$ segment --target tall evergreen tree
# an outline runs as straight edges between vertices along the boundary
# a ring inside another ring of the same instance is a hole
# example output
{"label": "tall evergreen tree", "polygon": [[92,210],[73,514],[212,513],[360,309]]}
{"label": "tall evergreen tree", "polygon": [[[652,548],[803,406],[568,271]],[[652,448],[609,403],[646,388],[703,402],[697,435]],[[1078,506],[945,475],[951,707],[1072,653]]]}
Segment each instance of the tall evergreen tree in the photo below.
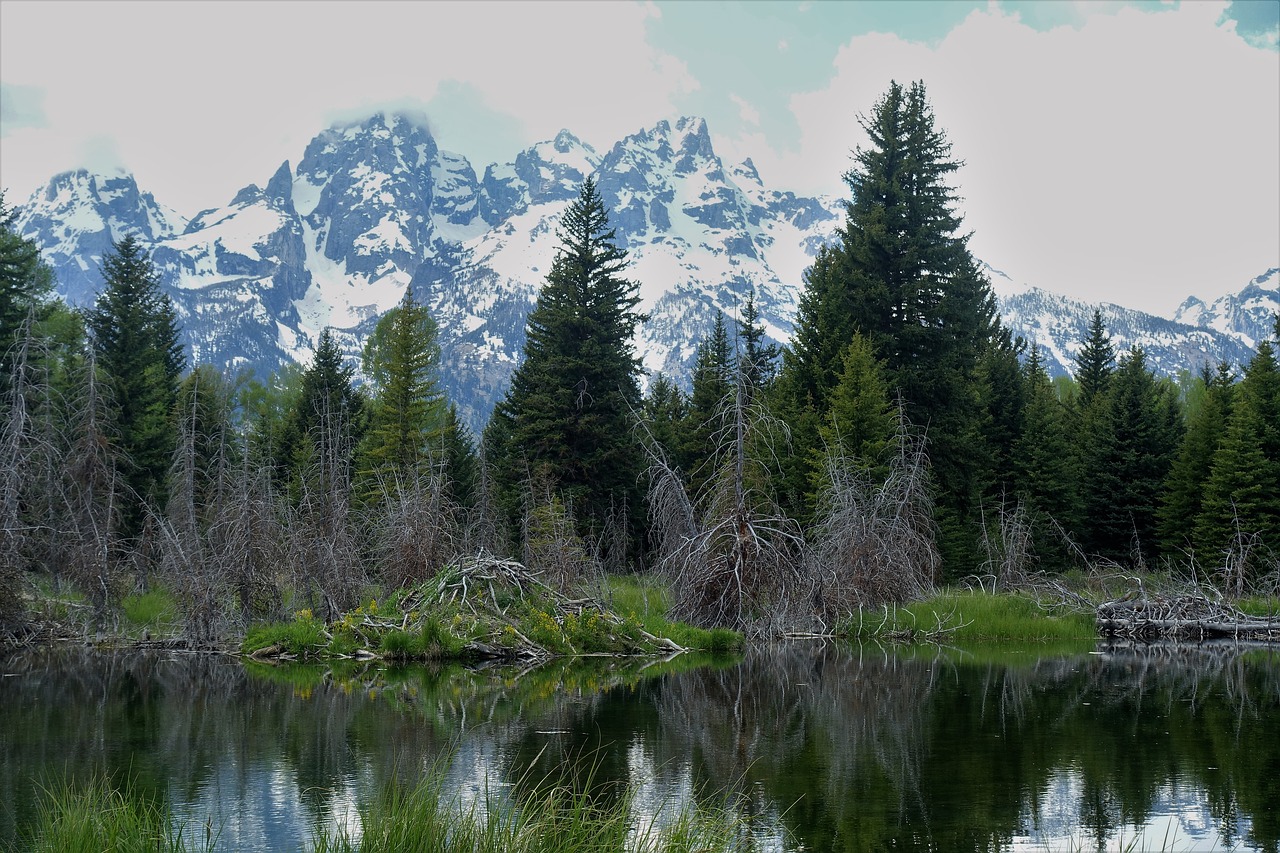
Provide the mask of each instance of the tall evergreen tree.
{"label": "tall evergreen tree", "polygon": [[[835,455],[846,460],[857,460],[862,467],[883,477],[889,471],[884,459],[896,430],[896,417],[889,398],[889,390],[884,380],[882,364],[875,359],[869,340],[857,333],[846,348],[839,381],[831,393],[831,404],[820,430],[824,455]],[[825,476],[823,466],[814,466],[814,492],[823,485]]]}
{"label": "tall evergreen tree", "polygon": [[1215,453],[1205,486],[1201,513],[1195,525],[1195,541],[1202,560],[1215,568],[1221,568],[1223,557],[1234,545],[1237,535],[1257,538],[1254,557],[1280,553],[1280,386],[1280,374],[1271,342],[1262,340],[1237,390],[1227,430]]}
{"label": "tall evergreen tree", "polygon": [[179,379],[186,366],[175,311],[169,298],[160,291],[158,275],[147,254],[132,235],[116,243],[103,261],[102,269],[105,285],[87,319],[98,365],[106,380],[113,411],[112,428],[126,466],[122,478],[127,491],[121,524],[122,535],[132,536],[140,531],[147,503],[162,507],[166,498],[165,480],[176,441],[174,409]]}
{"label": "tall evergreen tree", "polygon": [[650,435],[665,455],[668,462],[681,469],[686,469],[685,448],[686,444],[685,431],[687,426],[689,403],[687,395],[670,379],[660,371],[651,379],[644,398],[643,413],[645,423]]}
{"label": "tall evergreen tree", "polygon": [[839,370],[839,355],[857,330],[870,339],[877,358],[885,363],[889,385],[902,394],[910,421],[927,428],[936,483],[945,556],[952,572],[963,572],[975,559],[977,504],[989,473],[989,456],[983,445],[981,400],[976,392],[978,364],[995,330],[995,303],[990,287],[969,251],[949,178],[959,167],[944,132],[938,128],[922,82],[905,87],[895,83],[861,122],[872,144],[856,151],[853,169],[845,176],[853,193],[838,245],[815,260],[802,297],[791,355],[783,360],[797,408],[806,397],[821,413]]}
{"label": "tall evergreen tree", "polygon": [[760,320],[753,287],[749,292],[738,325],[738,336],[740,345],[736,361],[738,380],[743,382],[750,398],[772,381],[777,368],[779,349],[776,344],[767,343],[766,330]]}
{"label": "tall evergreen tree", "polygon": [[1199,407],[1195,410],[1169,474],[1159,513],[1159,529],[1162,543],[1167,553],[1174,553],[1193,544],[1193,530],[1201,512],[1205,486],[1211,472],[1214,457],[1226,434],[1234,399],[1236,377],[1229,364],[1222,362],[1214,373],[1206,365],[1199,381],[1203,382],[1204,392]]}
{"label": "tall evergreen tree", "polygon": [[[1054,538],[1055,524],[1068,532],[1075,530],[1080,517],[1080,509],[1076,458],[1072,449],[1066,408],[1060,400],[1043,365],[1038,347],[1033,346],[1024,368],[1026,400],[1021,434],[1014,443],[1011,455],[1016,479],[1015,491],[1028,505],[1038,542],[1046,543]],[[1049,548],[1039,548],[1042,557],[1048,556]]]}
{"label": "tall evergreen tree", "polygon": [[442,449],[441,442],[446,423],[447,405],[438,387],[439,350],[436,325],[426,309],[407,290],[401,302],[380,319],[364,348],[363,367],[373,389],[368,428],[362,446],[363,474],[376,480],[379,476],[412,475]]}
{"label": "tall evergreen tree", "polygon": [[1100,408],[1096,431],[1090,435],[1083,474],[1086,521],[1083,537],[1090,552],[1121,563],[1150,562],[1158,552],[1157,512],[1165,478],[1181,437],[1181,421],[1173,387],[1158,382],[1146,365],[1144,351],[1133,346],[1108,384],[1108,390],[1096,401]]}
{"label": "tall evergreen tree", "polygon": [[1105,391],[1111,375],[1115,370],[1116,354],[1100,311],[1095,309],[1090,324],[1087,336],[1074,360],[1076,366],[1075,379],[1079,387],[1078,405],[1081,411],[1087,411],[1096,399]]}
{"label": "tall evergreen tree", "polygon": [[688,476],[691,494],[699,494],[706,483],[714,478],[720,461],[720,436],[725,427],[725,411],[734,388],[732,352],[723,314],[718,313],[711,332],[698,346],[692,373],[691,390],[680,456],[681,464]]}
{"label": "tall evergreen tree", "polygon": [[[280,470],[286,482],[294,481],[316,462],[321,462],[325,477],[337,476],[343,480],[338,487],[345,488],[354,460],[355,452],[367,428],[367,400],[354,383],[354,368],[344,362],[342,353],[330,330],[326,328],[321,334],[310,365],[303,373],[299,393],[286,419],[280,444]],[[327,490],[333,483],[320,484]]]}
{"label": "tall evergreen tree", "polygon": [[635,309],[639,302],[637,284],[623,277],[627,263],[594,180],[588,179],[562,218],[558,232],[559,248],[535,308],[529,315],[523,361],[514,374],[509,392],[496,408],[494,418],[507,423],[498,431],[507,433],[505,455],[511,468],[523,457],[530,471],[546,472],[573,500],[575,517],[594,535],[622,505],[637,521],[641,502],[639,490],[640,459],[630,422],[641,400],[638,378],[643,370],[633,348],[633,334],[643,318]]}
{"label": "tall evergreen tree", "polygon": [[33,241],[22,238],[16,231],[15,214],[6,204],[3,193],[0,191],[0,378],[8,373],[8,351],[17,339],[21,327],[33,310],[43,308],[52,292],[53,277],[52,270],[42,260],[37,246]]}

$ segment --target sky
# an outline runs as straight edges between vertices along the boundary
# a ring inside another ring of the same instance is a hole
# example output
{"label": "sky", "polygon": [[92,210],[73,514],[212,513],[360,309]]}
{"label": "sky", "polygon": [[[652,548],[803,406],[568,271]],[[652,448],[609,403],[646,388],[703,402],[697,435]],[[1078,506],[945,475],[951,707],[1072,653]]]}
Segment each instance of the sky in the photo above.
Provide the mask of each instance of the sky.
{"label": "sky", "polygon": [[133,172],[142,188],[185,216],[227,203],[241,186],[265,183],[283,160],[297,162],[310,139],[329,124],[392,108],[425,112],[441,147],[466,155],[478,172],[565,128],[600,150],[665,118],[702,115],[725,164],[751,157],[768,187],[848,198],[843,176],[866,137],[859,124],[891,82],[923,81],[936,116],[962,166],[954,178],[974,254],[1024,284],[1169,315],[1188,294],[1213,298],[1280,264],[1280,0],[914,0],[910,2],[407,2],[80,2],[0,0],[0,188],[17,204],[57,172],[79,167]]}

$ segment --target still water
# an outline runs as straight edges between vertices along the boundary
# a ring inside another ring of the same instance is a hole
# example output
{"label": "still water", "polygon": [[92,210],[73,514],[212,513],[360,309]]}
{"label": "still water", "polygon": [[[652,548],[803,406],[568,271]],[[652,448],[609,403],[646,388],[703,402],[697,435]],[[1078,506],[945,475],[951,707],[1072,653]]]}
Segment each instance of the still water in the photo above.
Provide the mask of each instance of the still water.
{"label": "still water", "polygon": [[761,649],[733,659],[680,658],[659,664],[592,659],[525,670],[508,668],[258,665],[228,657],[149,652],[37,651],[0,660],[0,849],[18,848],[43,785],[107,774],[143,795],[166,799],[193,833],[215,828],[221,850],[301,850],[319,826],[359,832],[359,808],[387,784],[407,784],[435,769],[466,802],[518,798],[521,786],[546,775],[616,793],[618,780],[632,785],[638,820],[671,813],[673,805],[729,802],[752,818],[758,850],[1002,850],[1107,849],[1280,850],[1280,652],[1226,648],[1030,650],[890,650],[804,643]]}

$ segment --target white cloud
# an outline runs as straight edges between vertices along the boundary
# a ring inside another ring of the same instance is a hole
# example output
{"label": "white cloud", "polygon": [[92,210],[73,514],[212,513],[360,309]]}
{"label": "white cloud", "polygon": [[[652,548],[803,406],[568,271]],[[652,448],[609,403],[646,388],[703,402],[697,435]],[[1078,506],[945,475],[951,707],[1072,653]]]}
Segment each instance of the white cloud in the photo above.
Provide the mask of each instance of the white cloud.
{"label": "white cloud", "polygon": [[672,99],[697,87],[683,62],[646,44],[645,21],[658,15],[657,7],[631,4],[531,3],[167,3],[81,3],[72,16],[63,4],[6,4],[0,46],[0,76],[6,84],[39,86],[48,129],[19,128],[6,136],[0,178],[18,200],[54,172],[81,164],[78,155],[85,139],[99,135],[114,138],[123,161],[159,199],[189,214],[200,207],[224,203],[242,184],[265,181],[284,158],[296,159],[312,136],[338,113],[353,114],[395,103],[429,104],[445,81],[463,82],[482,95],[484,110],[512,116],[519,130],[506,156],[567,126],[592,144],[606,145],[648,123],[677,112]]}
{"label": "white cloud", "polygon": [[1229,26],[1216,26],[1224,5],[1204,1],[1153,14],[1126,9],[1110,15],[1090,14],[1081,25],[1038,32],[997,10],[976,11],[933,48],[878,33],[854,38],[838,53],[833,79],[824,90],[794,95],[790,104],[803,133],[798,151],[778,152],[755,134],[717,142],[734,151],[761,144],[751,152],[767,181],[803,189],[848,192],[838,179],[850,166],[850,152],[866,140],[855,115],[868,112],[891,80],[924,79],[939,122],[966,166],[957,175],[975,253],[1020,279],[1063,292],[1168,312],[1190,293],[1210,295],[1236,288],[1280,259],[1280,55],[1247,46]]}
{"label": "white cloud", "polygon": [[760,113],[758,109],[745,99],[736,94],[731,93],[729,97],[732,103],[738,107],[739,115],[743,122],[755,126],[760,126]]}

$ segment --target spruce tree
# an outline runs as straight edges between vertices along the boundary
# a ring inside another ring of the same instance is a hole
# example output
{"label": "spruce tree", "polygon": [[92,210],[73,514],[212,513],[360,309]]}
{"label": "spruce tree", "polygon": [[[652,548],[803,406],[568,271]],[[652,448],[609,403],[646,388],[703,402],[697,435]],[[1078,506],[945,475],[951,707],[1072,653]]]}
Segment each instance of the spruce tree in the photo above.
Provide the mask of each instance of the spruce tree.
{"label": "spruce tree", "polygon": [[691,393],[683,433],[682,450],[679,457],[689,479],[690,492],[695,495],[699,494],[707,482],[714,478],[720,463],[720,436],[725,427],[725,411],[734,388],[733,365],[729,339],[723,314],[718,312],[710,334],[698,346],[692,373]]}
{"label": "spruce tree", "polygon": [[[823,455],[856,461],[863,470],[882,479],[888,472],[885,455],[895,434],[896,418],[883,375],[883,365],[875,359],[869,340],[856,333],[843,355],[843,368],[837,384],[831,391],[831,404],[820,430],[823,446]],[[814,493],[822,487],[825,476],[821,465],[814,467]]]}
{"label": "spruce tree", "polygon": [[5,203],[3,192],[0,192],[0,379],[9,373],[9,350],[18,338],[20,329],[33,310],[39,312],[45,308],[52,290],[53,278],[52,270],[43,262],[38,248],[33,241],[23,238],[16,232],[15,213]]}
{"label": "spruce tree", "polygon": [[1096,430],[1090,435],[1083,478],[1086,525],[1083,534],[1087,549],[1103,558],[1126,564],[1148,563],[1158,554],[1157,512],[1166,476],[1181,437],[1180,414],[1171,385],[1159,383],[1146,366],[1144,351],[1135,345],[1109,381],[1107,391],[1095,401],[1100,410]]}
{"label": "spruce tree", "polygon": [[644,398],[643,415],[649,435],[665,455],[667,462],[686,471],[685,437],[689,408],[688,397],[676,384],[660,371],[651,379]]}
{"label": "spruce tree", "polygon": [[321,334],[310,365],[303,373],[298,396],[286,419],[280,444],[282,471],[294,488],[295,496],[301,479],[318,463],[323,482],[312,483],[312,488],[327,491],[335,487],[346,490],[355,457],[355,452],[367,428],[367,400],[354,383],[354,368],[345,363],[342,353],[330,330],[326,328]]}
{"label": "spruce tree", "polygon": [[[1038,347],[1033,346],[1024,368],[1024,382],[1026,397],[1021,434],[1013,444],[1011,455],[1015,478],[1015,492],[1028,506],[1038,544],[1058,540],[1056,526],[1071,533],[1077,528],[1081,510],[1077,485],[1078,475],[1070,438],[1068,412],[1058,396],[1043,365]],[[1038,549],[1043,557],[1052,555],[1050,562],[1058,567],[1065,566],[1064,554],[1046,545]]]}
{"label": "spruce tree", "polygon": [[1280,553],[1280,449],[1280,374],[1271,342],[1262,340],[1238,388],[1226,433],[1216,451],[1205,486],[1201,513],[1195,525],[1196,552],[1213,568],[1221,568],[1224,554],[1234,547],[1238,535],[1256,538],[1254,558]]}
{"label": "spruce tree", "polygon": [[838,245],[818,257],[808,275],[790,355],[783,359],[792,408],[803,409],[807,399],[821,414],[840,369],[839,356],[857,330],[870,340],[876,357],[884,362],[889,385],[902,396],[909,421],[927,428],[946,558],[951,571],[961,573],[975,562],[977,508],[985,483],[991,478],[989,454],[984,446],[982,405],[976,390],[979,363],[995,331],[995,303],[990,287],[969,251],[956,208],[957,197],[947,180],[960,166],[943,131],[938,128],[922,82],[905,87],[895,83],[861,122],[872,144],[857,151],[847,181],[853,193]]}
{"label": "spruce tree", "polygon": [[1081,411],[1087,411],[1096,399],[1105,391],[1111,375],[1115,371],[1116,354],[1099,310],[1095,309],[1090,324],[1088,334],[1074,360],[1076,366],[1075,379],[1079,387],[1078,405]]}
{"label": "spruce tree", "polygon": [[1204,386],[1203,398],[1194,413],[1170,470],[1159,513],[1159,529],[1162,543],[1167,553],[1174,553],[1194,545],[1193,532],[1201,512],[1205,487],[1211,471],[1214,458],[1225,437],[1234,401],[1236,376],[1227,362],[1221,362],[1215,372],[1210,372],[1207,364],[1199,380]]}
{"label": "spruce tree", "polygon": [[759,318],[759,312],[755,302],[754,286],[749,292],[738,326],[738,335],[740,346],[736,361],[738,380],[743,383],[748,392],[748,398],[752,398],[772,380],[776,371],[779,349],[776,344],[767,343],[766,332]]}
{"label": "spruce tree", "polygon": [[642,369],[631,342],[642,317],[635,309],[639,302],[637,284],[625,278],[626,254],[620,247],[595,182],[589,178],[560,221],[558,251],[536,305],[529,316],[522,363],[516,370],[509,391],[496,408],[494,418],[504,422],[506,467],[547,474],[572,499],[574,514],[588,534],[599,534],[610,515],[625,506],[633,520],[639,518],[641,461],[631,426],[641,399],[638,378]]}
{"label": "spruce tree", "polygon": [[368,428],[361,449],[362,460],[361,475],[370,480],[411,476],[431,461],[433,450],[438,457],[446,424],[447,406],[438,386],[439,351],[436,325],[427,310],[407,289],[401,302],[382,317],[366,343],[363,354],[363,368],[373,390]]}
{"label": "spruce tree", "polygon": [[186,366],[175,311],[169,298],[161,292],[158,275],[148,256],[133,236],[128,236],[114,245],[102,263],[105,285],[87,319],[98,366],[106,379],[112,410],[111,426],[125,465],[122,478],[126,489],[121,525],[123,536],[130,537],[140,532],[147,504],[162,508],[167,498],[165,481],[177,437],[174,410],[179,379]]}

